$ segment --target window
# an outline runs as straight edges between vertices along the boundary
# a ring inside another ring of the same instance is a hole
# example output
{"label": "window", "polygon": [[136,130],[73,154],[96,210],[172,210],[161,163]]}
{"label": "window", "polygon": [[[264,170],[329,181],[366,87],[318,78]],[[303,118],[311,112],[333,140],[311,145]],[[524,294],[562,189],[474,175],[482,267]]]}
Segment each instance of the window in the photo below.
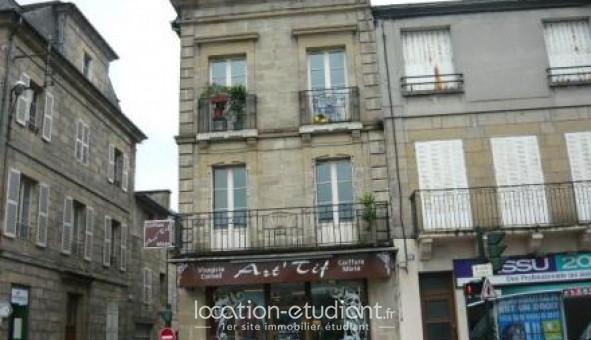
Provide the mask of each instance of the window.
{"label": "window", "polygon": [[113,219],[109,216],[105,216],[103,252],[103,265],[107,267],[114,265],[118,262],[119,264],[119,269],[124,270],[126,269],[127,253],[127,228],[125,224],[122,224],[118,221]]}
{"label": "window", "polygon": [[104,229],[103,253],[103,265],[107,267],[111,266],[112,243],[113,235],[112,220],[110,216],[105,216]]}
{"label": "window", "polygon": [[450,140],[446,141],[416,142],[415,147],[419,180],[423,228],[427,230],[471,228],[472,224],[470,201],[466,172],[462,140]]}
{"label": "window", "polygon": [[315,90],[339,88],[346,87],[347,85],[345,66],[345,54],[344,50],[331,50],[327,51],[318,51],[308,53],[310,90]]}
{"label": "window", "polygon": [[20,80],[25,84],[26,88],[22,94],[17,98],[16,115],[16,121],[20,124],[29,127],[32,131],[37,131],[40,124],[38,121],[38,115],[43,108],[41,100],[43,91],[43,88],[31,81],[30,77],[26,74],[22,74]]}
{"label": "window", "polygon": [[152,270],[148,268],[144,268],[143,273],[143,300],[144,304],[149,305],[152,303]]}
{"label": "window", "polygon": [[81,163],[85,165],[89,165],[89,127],[86,123],[81,120],[79,120],[77,124],[77,131],[75,149],[75,155],[77,160]]}
{"label": "window", "polygon": [[579,221],[591,221],[591,132],[585,132],[567,133],[565,136],[567,143],[572,179],[575,183],[573,185],[575,193],[576,205]]}
{"label": "window", "polygon": [[544,24],[544,33],[549,61],[548,75],[550,84],[555,85],[574,83],[587,82],[591,81],[591,27],[588,19],[583,20],[576,20],[549,22]]}
{"label": "window", "polygon": [[215,220],[214,224],[216,228],[228,228],[229,226],[240,228],[246,227],[247,191],[246,169],[244,165],[234,167],[214,168],[214,206]]}
{"label": "window", "polygon": [[129,157],[116,147],[112,143],[109,146],[109,157],[108,178],[109,182],[121,187],[123,191],[127,192],[128,188],[129,178]]}
{"label": "window", "polygon": [[460,74],[455,74],[449,29],[439,29],[435,30],[409,31],[402,32],[402,45],[405,75],[402,79],[402,89],[404,94],[408,94],[442,92],[454,92],[461,90],[462,78]]}
{"label": "window", "polygon": [[424,340],[452,340],[457,339],[455,313],[455,308],[453,286],[453,281],[451,273],[421,273],[419,276],[419,283],[423,324]]}
{"label": "window", "polygon": [[91,56],[87,53],[84,53],[83,61],[82,72],[85,77],[89,79],[91,78],[92,66],[93,60]]}
{"label": "window", "polygon": [[70,197],[66,197],[64,201],[63,217],[62,232],[62,252],[66,254],[71,254],[73,250],[74,236],[75,238],[74,227],[74,218],[75,214],[74,209],[74,200]]}
{"label": "window", "polygon": [[536,136],[521,136],[517,137],[491,138],[496,181],[499,187],[497,193],[499,201],[499,206],[502,213],[502,221],[504,226],[527,225],[535,225],[547,223],[549,217],[545,190],[539,150]]}
{"label": "window", "polygon": [[246,61],[244,56],[238,56],[234,57],[212,59],[210,62],[210,84],[214,85],[227,86],[243,85],[246,86],[247,82]]}
{"label": "window", "polygon": [[337,224],[341,221],[351,221],[353,218],[353,204],[355,203],[354,196],[352,170],[351,162],[348,158],[343,160],[323,161],[317,162],[316,167],[316,203],[319,212],[318,217],[321,222],[333,222]]}
{"label": "window", "polygon": [[93,239],[95,224],[95,213],[93,207],[86,207],[85,227],[84,250],[84,259],[88,261],[92,261],[93,249]]}

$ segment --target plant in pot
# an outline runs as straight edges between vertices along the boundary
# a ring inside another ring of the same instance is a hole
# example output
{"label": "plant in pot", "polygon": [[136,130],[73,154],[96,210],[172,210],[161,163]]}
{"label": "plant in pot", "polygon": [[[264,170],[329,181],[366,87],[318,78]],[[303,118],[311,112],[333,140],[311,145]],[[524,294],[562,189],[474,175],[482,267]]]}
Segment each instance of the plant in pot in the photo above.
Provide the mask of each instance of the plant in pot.
{"label": "plant in pot", "polygon": [[228,93],[230,97],[229,102],[229,108],[235,119],[233,129],[236,130],[242,130],[246,126],[244,126],[246,118],[246,104],[247,92],[245,86],[241,85],[236,85],[228,88]]}
{"label": "plant in pot", "polygon": [[371,193],[365,193],[358,201],[363,205],[362,218],[365,223],[365,229],[367,240],[375,240],[375,222],[377,218],[377,212],[376,201],[375,196]]}
{"label": "plant in pot", "polygon": [[321,113],[317,113],[313,118],[313,122],[316,124],[323,124],[328,122],[329,121],[327,116]]}
{"label": "plant in pot", "polygon": [[212,106],[213,113],[212,122],[212,131],[223,131],[227,130],[227,123],[226,114],[229,108],[228,102],[230,101],[230,96],[228,92],[228,87],[215,84],[208,86],[201,97],[208,98]]}

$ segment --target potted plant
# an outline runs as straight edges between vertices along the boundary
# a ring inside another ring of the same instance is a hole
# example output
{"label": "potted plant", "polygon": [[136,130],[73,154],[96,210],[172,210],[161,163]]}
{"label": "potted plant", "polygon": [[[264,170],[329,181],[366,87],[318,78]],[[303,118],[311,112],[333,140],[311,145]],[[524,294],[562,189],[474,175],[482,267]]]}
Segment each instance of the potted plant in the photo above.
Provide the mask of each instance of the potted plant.
{"label": "potted plant", "polygon": [[246,104],[247,92],[245,86],[241,85],[236,85],[228,88],[228,93],[230,97],[229,104],[230,110],[235,117],[234,126],[233,125],[234,130],[242,130],[244,127],[246,112]]}
{"label": "potted plant", "polygon": [[229,107],[228,104],[230,98],[227,87],[214,84],[208,86],[202,95],[203,98],[208,98],[212,106],[213,113],[212,122],[212,131],[223,131],[227,130],[227,120],[225,116],[227,111]]}
{"label": "potted plant", "polygon": [[366,193],[358,200],[363,206],[362,218],[365,222],[366,228],[366,234],[369,240],[375,239],[375,228],[374,224],[377,217],[377,212],[376,201],[375,196],[371,193]]}
{"label": "potted plant", "polygon": [[325,115],[321,113],[319,113],[314,116],[313,121],[316,124],[323,124],[328,122],[328,117]]}

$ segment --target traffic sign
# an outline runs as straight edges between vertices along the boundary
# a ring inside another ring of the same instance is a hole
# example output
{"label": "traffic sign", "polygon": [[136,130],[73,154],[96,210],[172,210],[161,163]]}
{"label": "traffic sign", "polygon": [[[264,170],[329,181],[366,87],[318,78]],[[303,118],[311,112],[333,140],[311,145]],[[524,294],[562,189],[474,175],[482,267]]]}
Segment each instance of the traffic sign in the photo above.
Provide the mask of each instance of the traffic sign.
{"label": "traffic sign", "polygon": [[175,331],[171,328],[164,328],[160,330],[159,339],[160,340],[176,340]]}
{"label": "traffic sign", "polygon": [[497,297],[494,288],[492,284],[489,280],[488,278],[485,278],[483,282],[481,294],[481,300],[485,301],[487,300],[494,299]]}

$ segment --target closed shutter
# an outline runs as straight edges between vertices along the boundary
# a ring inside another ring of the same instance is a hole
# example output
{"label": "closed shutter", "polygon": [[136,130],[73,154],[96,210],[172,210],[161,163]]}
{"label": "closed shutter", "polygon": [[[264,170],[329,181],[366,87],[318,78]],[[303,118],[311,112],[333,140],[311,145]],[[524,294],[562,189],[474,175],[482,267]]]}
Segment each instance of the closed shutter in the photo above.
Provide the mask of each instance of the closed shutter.
{"label": "closed shutter", "polygon": [[120,270],[124,271],[126,270],[127,260],[127,241],[128,231],[127,226],[126,224],[122,224],[121,229],[121,240],[120,251],[121,249],[120,258]]}
{"label": "closed shutter", "polygon": [[16,113],[16,120],[20,125],[25,125],[29,119],[30,108],[33,96],[32,91],[28,89],[30,86],[30,77],[25,74],[21,74],[20,81],[24,83],[27,89],[19,96],[17,100]]}
{"label": "closed shutter", "polygon": [[114,182],[115,170],[115,148],[113,144],[109,144],[108,155],[108,162],[109,160],[108,169],[108,180],[111,184],[112,183]]}
{"label": "closed shutter", "polygon": [[116,302],[110,302],[107,304],[106,323],[106,340],[118,340],[118,306]]}
{"label": "closed shutter", "polygon": [[152,300],[152,272],[149,268],[145,268],[143,272],[143,300],[145,304],[151,304]]}
{"label": "closed shutter", "polygon": [[84,130],[83,123],[82,121],[78,121],[77,124],[76,142],[75,147],[75,156],[78,161],[82,162],[83,146],[83,142],[82,144]]}
{"label": "closed shutter", "polygon": [[4,235],[11,237],[16,237],[18,218],[19,195],[20,193],[20,172],[15,169],[10,169],[8,173],[7,201],[6,202],[5,216]]}
{"label": "closed shutter", "polygon": [[417,142],[415,146],[419,179],[419,187],[422,191],[420,195],[422,208],[423,227],[427,230],[456,229],[472,228],[472,216],[463,149],[463,144],[461,140],[441,141]]}
{"label": "closed shutter", "polygon": [[84,124],[83,125],[83,141],[82,139],[83,144],[82,159],[82,163],[86,164],[87,166],[89,163],[89,155],[90,135],[90,130],[88,125]]}
{"label": "closed shutter", "polygon": [[122,182],[122,187],[123,191],[127,192],[128,188],[129,177],[129,157],[126,155],[124,155],[123,158],[123,163]]}
{"label": "closed shutter", "polygon": [[544,24],[544,32],[550,67],[553,81],[558,82],[580,81],[591,80],[589,73],[589,65],[591,65],[591,28],[588,19],[582,20],[572,20],[556,22],[549,22]]}
{"label": "closed shutter", "polygon": [[74,216],[73,211],[73,201],[71,197],[66,197],[64,201],[63,221],[62,236],[62,251],[67,254],[71,254],[72,250],[73,236],[73,220]]}
{"label": "closed shutter", "polygon": [[47,236],[49,220],[48,219],[49,213],[50,191],[50,187],[44,183],[40,183],[39,188],[39,205],[38,220],[37,241],[37,245],[45,247],[47,244]]}
{"label": "closed shutter", "polygon": [[112,232],[112,226],[111,217],[105,215],[104,231],[103,254],[103,265],[108,267],[109,265],[110,267],[111,259],[111,254]]}
{"label": "closed shutter", "polygon": [[548,223],[548,210],[540,156],[536,136],[524,136],[520,137],[491,138],[496,181],[498,186],[498,196],[500,209],[502,213],[502,221],[504,226],[515,226],[520,225],[531,226]]}
{"label": "closed shutter", "polygon": [[43,121],[43,125],[42,138],[47,141],[51,141],[52,129],[53,118],[54,102],[54,98],[52,94],[46,91],[45,96],[44,117]]}
{"label": "closed shutter", "polygon": [[88,261],[92,261],[93,245],[93,237],[95,225],[95,213],[93,207],[86,207],[86,218],[85,235],[84,259]]}
{"label": "closed shutter", "polygon": [[567,145],[572,177],[575,193],[576,205],[579,221],[586,223],[591,221],[591,131],[589,132],[569,133],[565,134]]}

